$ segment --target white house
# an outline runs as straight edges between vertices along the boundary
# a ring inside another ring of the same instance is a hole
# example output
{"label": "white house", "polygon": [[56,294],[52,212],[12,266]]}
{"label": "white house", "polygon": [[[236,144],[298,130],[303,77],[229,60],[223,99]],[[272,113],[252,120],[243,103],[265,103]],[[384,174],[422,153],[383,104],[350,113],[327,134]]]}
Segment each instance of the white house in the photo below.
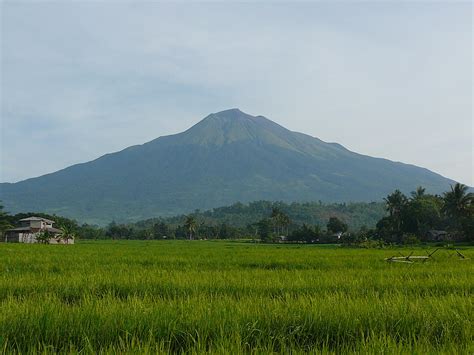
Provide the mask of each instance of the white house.
{"label": "white house", "polygon": [[[49,242],[51,244],[61,244],[66,242],[60,238],[61,230],[53,227],[54,221],[39,217],[33,217],[35,216],[26,218],[20,220],[20,226],[17,228],[6,230],[4,242],[25,243],[37,243],[37,236],[41,233],[48,231],[52,237]],[[68,240],[68,244],[74,244],[74,239]]]}

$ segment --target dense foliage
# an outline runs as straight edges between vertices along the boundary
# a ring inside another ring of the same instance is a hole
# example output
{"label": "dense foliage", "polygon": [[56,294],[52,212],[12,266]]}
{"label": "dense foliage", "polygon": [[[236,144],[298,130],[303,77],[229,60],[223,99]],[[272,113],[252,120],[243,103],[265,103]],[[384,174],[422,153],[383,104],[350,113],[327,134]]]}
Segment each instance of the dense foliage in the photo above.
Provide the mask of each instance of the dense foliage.
{"label": "dense foliage", "polygon": [[387,196],[384,204],[376,203],[324,204],[320,202],[287,204],[283,202],[258,201],[247,204],[237,203],[229,206],[201,212],[197,210],[192,214],[166,218],[150,219],[131,224],[111,223],[105,228],[87,225],[79,225],[72,219],[41,213],[23,213],[12,215],[4,213],[0,207],[0,228],[4,229],[17,225],[20,219],[33,215],[39,216],[54,220],[66,235],[73,235],[83,239],[228,239],[251,238],[269,242],[339,243],[354,245],[371,240],[382,241],[386,243],[417,243],[421,241],[474,241],[474,196],[465,185],[457,184],[441,196],[428,194],[420,187],[408,197],[398,190]]}
{"label": "dense foliage", "polygon": [[[255,236],[262,227],[263,219],[268,219],[270,233],[276,236],[287,235],[304,224],[310,225],[325,226],[331,218],[336,218],[346,224],[353,230],[359,230],[362,226],[375,227],[377,221],[385,215],[384,203],[339,203],[327,204],[320,202],[294,203],[289,204],[282,202],[256,201],[246,204],[239,203],[206,211],[197,210],[192,214],[198,223],[197,230],[197,236],[211,239],[218,238],[223,239]],[[135,223],[135,227],[141,229],[153,228],[154,225],[164,223],[172,227],[183,226],[189,215],[180,215],[175,217],[150,219]]]}
{"label": "dense foliage", "polygon": [[386,207],[389,214],[378,222],[376,228],[376,235],[382,239],[393,242],[403,242],[417,238],[424,240],[443,238],[441,239],[474,241],[474,194],[469,192],[467,186],[457,183],[441,196],[426,194],[424,189],[420,187],[408,197],[398,190],[386,197]]}
{"label": "dense foliage", "polygon": [[[269,217],[279,211],[280,215],[274,215],[271,221],[270,234],[279,235],[288,233],[297,229],[303,224],[324,226],[331,217],[336,217],[348,224],[352,230],[357,230],[362,226],[374,227],[377,222],[384,214],[384,205],[380,203],[357,203],[325,204],[321,202],[296,203],[288,204],[281,202],[258,201],[247,204],[237,203],[230,206],[217,208],[207,211],[197,211],[190,215],[183,215],[167,218],[156,218],[134,223],[119,223],[113,222],[104,228],[85,224],[80,226],[76,221],[63,217],[42,213],[22,213],[11,215],[4,213],[0,217],[0,223],[8,223],[4,229],[18,225],[18,221],[23,218],[34,215],[54,220],[58,226],[67,225],[73,228],[80,239],[161,239],[165,238],[189,239],[189,223],[191,222],[192,238],[225,239],[254,237],[258,235],[258,224],[260,220]],[[278,234],[274,223],[278,219]]]}

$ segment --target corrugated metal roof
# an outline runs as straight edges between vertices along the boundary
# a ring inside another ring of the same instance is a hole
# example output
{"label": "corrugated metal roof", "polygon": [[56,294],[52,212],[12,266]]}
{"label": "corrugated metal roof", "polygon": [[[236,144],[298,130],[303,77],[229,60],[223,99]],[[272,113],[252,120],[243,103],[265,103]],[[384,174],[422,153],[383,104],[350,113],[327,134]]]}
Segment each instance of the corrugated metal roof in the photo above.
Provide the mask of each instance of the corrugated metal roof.
{"label": "corrugated metal roof", "polygon": [[26,231],[30,231],[30,227],[17,227],[19,228],[9,229],[5,231],[7,232],[17,232]]}
{"label": "corrugated metal roof", "polygon": [[54,221],[44,218],[40,217],[32,216],[30,217],[21,219],[18,221],[43,221],[49,223],[55,223]]}
{"label": "corrugated metal roof", "polygon": [[[33,230],[32,232],[36,233],[42,231],[47,231],[53,233],[59,233],[63,232],[59,229],[52,227],[51,228],[37,229],[35,228],[34,232]],[[17,227],[19,228],[9,229],[5,231],[7,232],[20,232],[31,231],[31,227]]]}

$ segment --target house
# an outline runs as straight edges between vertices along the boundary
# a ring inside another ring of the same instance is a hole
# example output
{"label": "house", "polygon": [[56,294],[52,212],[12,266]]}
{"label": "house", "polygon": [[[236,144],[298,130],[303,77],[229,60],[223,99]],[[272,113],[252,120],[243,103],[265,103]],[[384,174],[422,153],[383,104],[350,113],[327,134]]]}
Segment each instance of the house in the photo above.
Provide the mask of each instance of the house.
{"label": "house", "polygon": [[[6,230],[4,240],[5,242],[24,243],[38,243],[37,237],[42,233],[47,232],[52,236],[49,242],[51,244],[61,244],[66,242],[60,238],[61,230],[53,227],[54,221],[44,218],[32,216],[32,217],[25,218],[20,220],[20,226],[12,229]],[[74,244],[74,239],[68,241],[68,244]]]}
{"label": "house", "polygon": [[427,236],[428,241],[445,241],[450,240],[450,236],[449,235],[446,231],[442,230],[429,230],[427,233],[426,238]]}

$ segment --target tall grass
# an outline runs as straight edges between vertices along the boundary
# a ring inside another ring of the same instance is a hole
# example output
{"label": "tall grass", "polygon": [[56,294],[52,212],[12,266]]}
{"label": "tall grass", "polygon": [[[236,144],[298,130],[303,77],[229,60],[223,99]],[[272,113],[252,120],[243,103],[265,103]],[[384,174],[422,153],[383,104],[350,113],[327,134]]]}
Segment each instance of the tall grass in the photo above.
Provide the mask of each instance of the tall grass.
{"label": "tall grass", "polygon": [[[113,242],[81,243],[71,246],[0,244],[0,347],[4,352],[33,353],[65,352],[108,353],[112,352],[163,353],[171,352],[222,353],[302,352],[335,353],[353,352],[368,353],[473,353],[473,310],[474,268],[472,260],[461,261],[445,252],[437,252],[434,260],[410,265],[385,263],[383,259],[394,254],[394,250],[361,250],[289,245],[256,245],[240,243],[159,241],[155,242]],[[474,248],[463,251],[469,257],[474,257]]]}

